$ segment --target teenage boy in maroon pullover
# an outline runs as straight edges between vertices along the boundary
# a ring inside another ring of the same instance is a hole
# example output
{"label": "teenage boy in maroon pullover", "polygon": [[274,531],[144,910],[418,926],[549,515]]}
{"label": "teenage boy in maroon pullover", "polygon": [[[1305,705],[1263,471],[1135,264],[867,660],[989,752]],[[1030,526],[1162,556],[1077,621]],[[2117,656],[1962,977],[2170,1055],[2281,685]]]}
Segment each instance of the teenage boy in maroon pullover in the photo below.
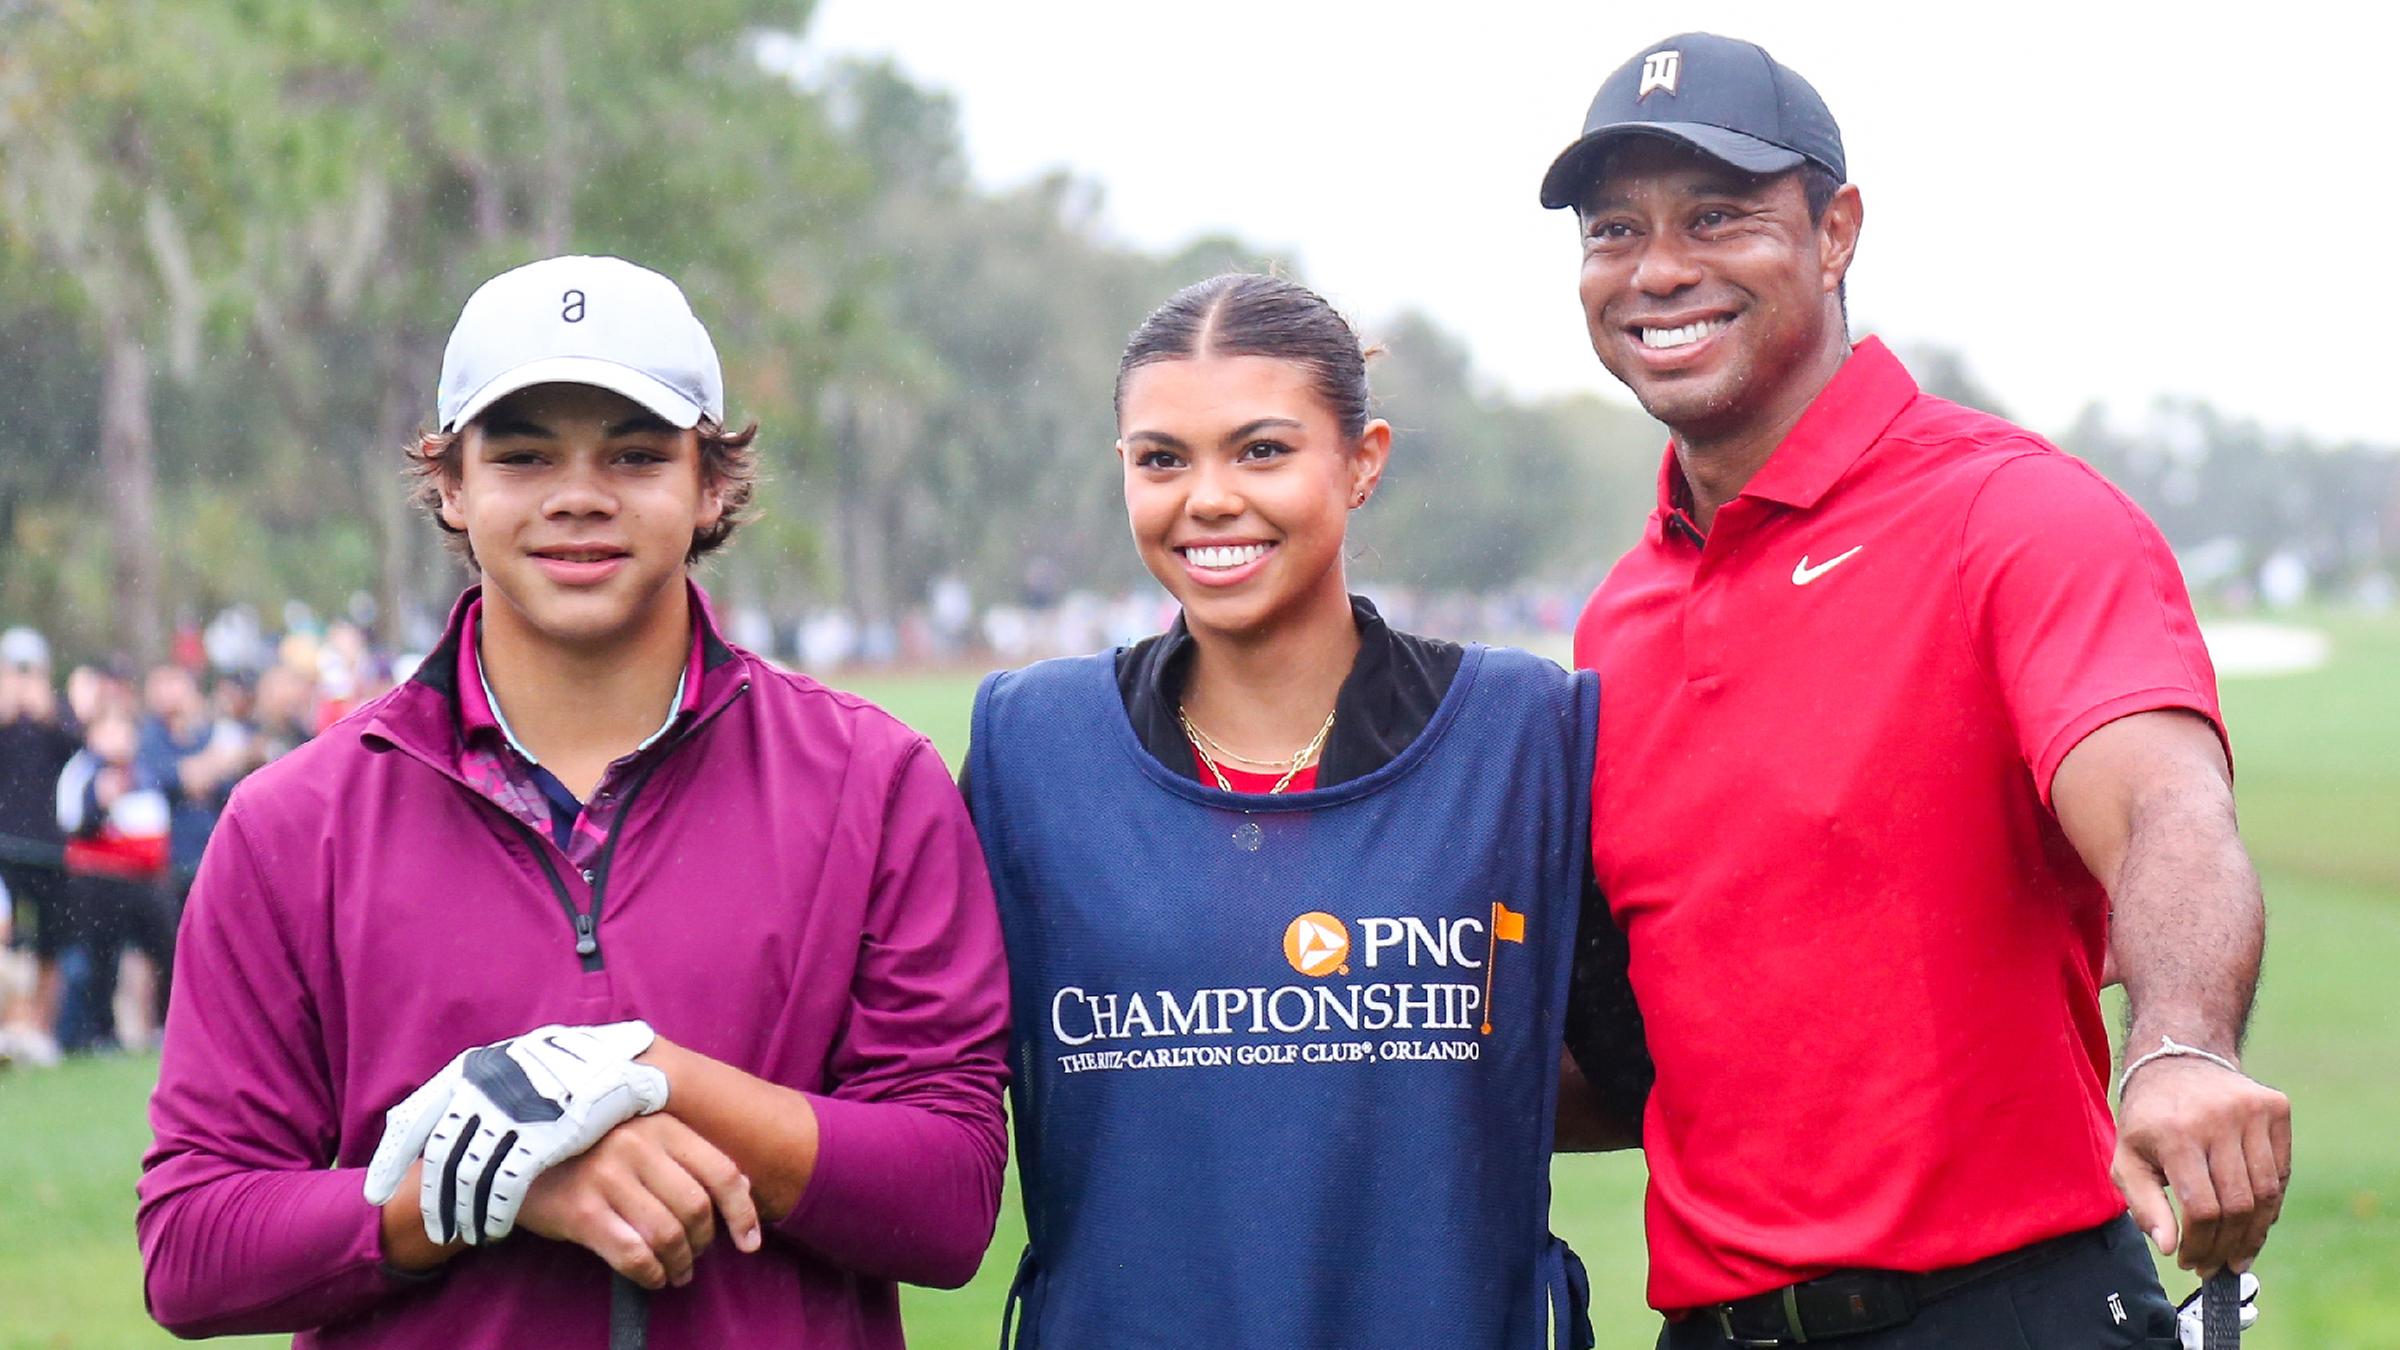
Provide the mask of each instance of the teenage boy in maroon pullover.
{"label": "teenage boy in maroon pullover", "polygon": [[300,1346],[901,1346],[895,1282],[963,1284],[989,1241],[1001,1183],[1006,984],[987,877],[961,802],[931,745],[883,713],[725,643],[687,566],[727,537],[749,495],[751,432],[727,433],[714,346],[672,281],[616,259],[566,256],[503,273],[470,298],[444,357],[439,424],[413,461],[440,524],[465,544],[480,575],[417,676],[241,785],[209,847],[187,914],[138,1223],[152,1314],[179,1335],[298,1331]]}

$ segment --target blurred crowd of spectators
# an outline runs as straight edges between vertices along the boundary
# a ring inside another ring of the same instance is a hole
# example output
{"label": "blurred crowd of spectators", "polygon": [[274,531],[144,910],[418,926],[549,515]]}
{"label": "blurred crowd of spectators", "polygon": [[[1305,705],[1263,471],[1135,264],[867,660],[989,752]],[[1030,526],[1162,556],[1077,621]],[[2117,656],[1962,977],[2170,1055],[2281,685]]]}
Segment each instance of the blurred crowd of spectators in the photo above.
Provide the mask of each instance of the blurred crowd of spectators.
{"label": "blurred crowd of spectators", "polygon": [[181,634],[172,660],[146,670],[96,663],[56,671],[44,635],[23,626],[0,632],[0,948],[0,1062],[44,1067],[66,1054],[149,1044],[163,1021],[176,922],[200,855],[232,788],[243,776],[315,735],[354,706],[389,687],[392,665],[373,654],[361,629],[339,623],[322,630],[298,628],[275,644],[231,640],[223,629]]}

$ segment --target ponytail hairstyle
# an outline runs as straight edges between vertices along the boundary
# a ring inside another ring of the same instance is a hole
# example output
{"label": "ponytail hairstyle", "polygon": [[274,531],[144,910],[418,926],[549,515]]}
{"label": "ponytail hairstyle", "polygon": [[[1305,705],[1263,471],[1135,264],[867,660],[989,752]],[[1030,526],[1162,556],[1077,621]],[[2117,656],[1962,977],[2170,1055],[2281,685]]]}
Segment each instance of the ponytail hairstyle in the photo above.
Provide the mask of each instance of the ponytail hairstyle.
{"label": "ponytail hairstyle", "polygon": [[1365,369],[1369,355],[1349,323],[1322,296],[1290,280],[1262,274],[1224,273],[1183,288],[1147,316],[1133,332],[1122,355],[1115,387],[1115,408],[1121,420],[1126,383],[1135,370],[1154,363],[1207,356],[1259,356],[1294,362],[1310,370],[1316,393],[1333,412],[1346,440],[1355,444],[1370,420],[1372,398]]}

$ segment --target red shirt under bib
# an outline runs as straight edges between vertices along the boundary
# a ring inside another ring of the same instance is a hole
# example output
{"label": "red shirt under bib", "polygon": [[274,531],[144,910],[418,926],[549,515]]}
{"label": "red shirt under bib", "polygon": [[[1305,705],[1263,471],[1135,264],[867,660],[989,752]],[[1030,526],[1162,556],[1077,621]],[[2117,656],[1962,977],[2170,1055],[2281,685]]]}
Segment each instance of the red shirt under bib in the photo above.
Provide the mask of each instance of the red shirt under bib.
{"label": "red shirt under bib", "polygon": [[[1209,760],[1194,746],[1191,751],[1202,784],[1214,786],[1217,780],[1212,768],[1221,773],[1233,792],[1267,795],[1282,778],[1282,772],[1256,773]],[[1309,791],[1316,786],[1319,763],[1311,763],[1294,776],[1285,789],[1286,793]]]}

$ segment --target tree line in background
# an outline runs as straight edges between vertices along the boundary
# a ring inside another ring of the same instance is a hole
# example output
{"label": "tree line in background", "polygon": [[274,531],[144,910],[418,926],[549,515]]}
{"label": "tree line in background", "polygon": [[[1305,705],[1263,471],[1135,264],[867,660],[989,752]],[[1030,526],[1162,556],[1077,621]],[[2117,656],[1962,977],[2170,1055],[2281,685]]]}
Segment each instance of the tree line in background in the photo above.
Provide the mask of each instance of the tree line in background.
{"label": "tree line in background", "polygon": [[[870,622],[919,605],[938,578],[962,578],[980,605],[1032,603],[1079,586],[1112,591],[1139,581],[1108,452],[1115,357],[1133,323],[1175,288],[1224,268],[1271,265],[1255,244],[1209,237],[1162,256],[1109,241],[1094,188],[1062,175],[995,192],[972,183],[951,101],[878,62],[819,62],[806,44],[807,5],[784,0],[680,0],[675,5],[563,4],[540,0],[250,0],[203,6],[0,0],[0,549],[0,617],[42,624],[71,652],[157,656],[167,625],[237,602],[338,612],[363,591],[395,644],[406,616],[437,613],[462,578],[404,497],[399,450],[428,417],[442,340],[471,287],[501,269],[552,252],[615,252],[679,278],[724,352],[733,415],[762,423],[764,515],[712,571],[712,589],[784,621],[833,605]],[[1388,349],[1374,376],[1400,440],[1386,487],[1362,519],[1358,571],[1365,582],[1476,592],[1535,577],[1582,586],[1634,536],[1651,492],[1661,432],[1639,413],[1595,397],[1525,401],[1482,386],[1460,341],[1419,316],[1366,327]],[[2235,549],[2241,566],[2296,546],[2327,579],[2391,568],[2400,558],[2400,488],[2392,455],[2271,437],[2195,406],[2164,410],[2136,432],[2091,415],[2064,436],[2155,511],[2177,545]],[[1990,406],[1950,353],[1915,353],[1928,387]]]}

